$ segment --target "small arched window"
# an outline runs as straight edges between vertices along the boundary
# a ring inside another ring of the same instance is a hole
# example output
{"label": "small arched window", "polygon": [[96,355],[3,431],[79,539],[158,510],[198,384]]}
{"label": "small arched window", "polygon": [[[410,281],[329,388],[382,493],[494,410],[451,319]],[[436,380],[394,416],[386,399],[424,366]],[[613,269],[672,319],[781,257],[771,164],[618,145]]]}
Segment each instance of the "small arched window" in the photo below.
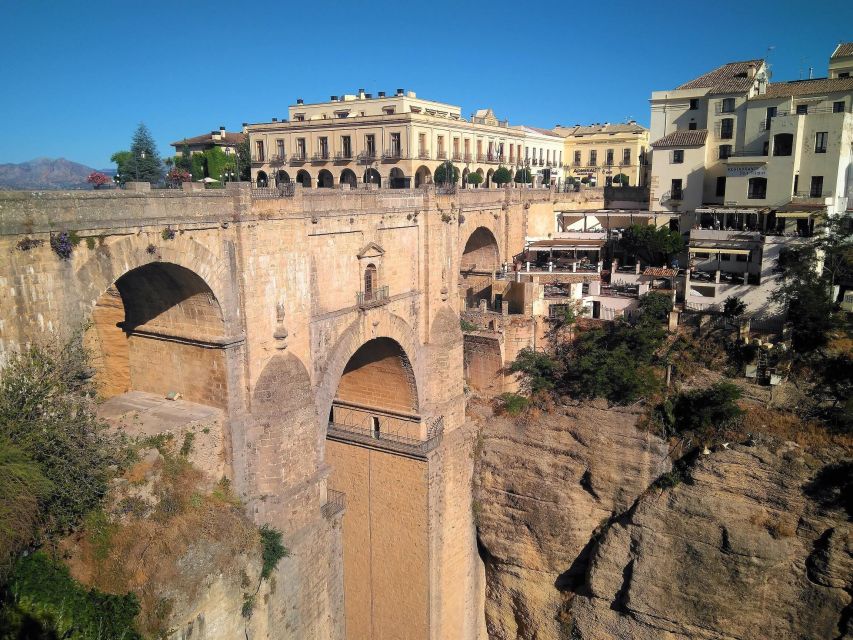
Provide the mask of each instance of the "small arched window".
{"label": "small arched window", "polygon": [[371,263],[365,268],[364,277],[364,301],[370,301],[374,299],[377,286],[377,269],[375,265]]}

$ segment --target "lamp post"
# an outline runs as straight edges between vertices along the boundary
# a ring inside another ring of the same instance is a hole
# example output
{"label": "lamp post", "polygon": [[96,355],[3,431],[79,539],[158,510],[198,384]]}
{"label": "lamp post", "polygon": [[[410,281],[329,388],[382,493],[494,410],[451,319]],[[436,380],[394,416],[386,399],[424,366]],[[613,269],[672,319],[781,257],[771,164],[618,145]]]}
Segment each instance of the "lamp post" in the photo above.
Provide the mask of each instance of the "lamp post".
{"label": "lamp post", "polygon": [[138,169],[140,160],[144,160],[146,156],[144,151],[140,151],[140,155],[135,164],[135,178],[138,183],[139,179],[139,173]]}

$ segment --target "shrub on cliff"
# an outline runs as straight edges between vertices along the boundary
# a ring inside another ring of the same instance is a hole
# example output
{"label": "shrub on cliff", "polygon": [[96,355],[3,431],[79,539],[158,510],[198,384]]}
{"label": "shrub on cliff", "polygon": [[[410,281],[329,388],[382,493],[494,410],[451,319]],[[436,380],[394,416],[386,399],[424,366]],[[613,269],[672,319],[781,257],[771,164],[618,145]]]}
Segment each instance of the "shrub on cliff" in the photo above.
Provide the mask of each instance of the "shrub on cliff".
{"label": "shrub on cliff", "polygon": [[522,388],[529,394],[535,394],[553,389],[556,381],[559,364],[546,353],[527,348],[521,350],[514,361],[510,365],[508,370],[512,373],[519,373]]}
{"label": "shrub on cliff", "polygon": [[737,386],[728,382],[719,382],[708,388],[682,393],[663,402],[656,410],[658,420],[670,434],[679,433],[692,433],[707,441],[713,440],[716,436],[737,425],[744,412],[736,402],[742,398],[742,390]]}

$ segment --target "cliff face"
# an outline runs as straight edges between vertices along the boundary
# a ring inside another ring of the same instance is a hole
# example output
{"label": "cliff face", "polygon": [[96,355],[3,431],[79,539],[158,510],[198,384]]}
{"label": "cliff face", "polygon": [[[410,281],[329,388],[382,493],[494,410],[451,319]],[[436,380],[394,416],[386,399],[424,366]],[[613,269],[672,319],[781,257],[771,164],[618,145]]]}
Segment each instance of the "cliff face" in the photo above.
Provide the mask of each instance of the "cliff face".
{"label": "cliff face", "polygon": [[851,465],[815,458],[792,445],[777,447],[736,445],[699,458],[692,472],[692,480],[664,489],[651,485],[668,468],[666,442],[636,429],[636,414],[586,405],[542,415],[522,427],[504,418],[485,418],[476,472],[475,511],[486,570],[486,621],[490,638],[609,640],[687,639],[850,638],[853,561],[850,523],[842,501],[849,500]]}
{"label": "cliff face", "polygon": [[486,408],[475,409],[483,425],[475,478],[475,512],[486,569],[486,623],[490,639],[542,639],[562,637],[558,612],[569,594],[583,582],[593,532],[611,518],[625,511],[654,479],[669,468],[666,443],[636,429],[637,414],[604,409],[603,405],[565,408],[519,426],[511,419],[492,417]]}
{"label": "cliff face", "polygon": [[[821,478],[821,463],[791,447],[773,453],[765,447],[736,446],[699,459],[694,469],[691,484],[683,483],[664,491],[652,490],[606,532],[592,556],[587,587],[568,607],[576,639],[632,638],[766,639],[835,638],[850,637],[851,594],[853,590],[853,561],[850,522],[842,511],[832,508],[839,478]],[[835,468],[849,475],[850,467],[844,465]]]}

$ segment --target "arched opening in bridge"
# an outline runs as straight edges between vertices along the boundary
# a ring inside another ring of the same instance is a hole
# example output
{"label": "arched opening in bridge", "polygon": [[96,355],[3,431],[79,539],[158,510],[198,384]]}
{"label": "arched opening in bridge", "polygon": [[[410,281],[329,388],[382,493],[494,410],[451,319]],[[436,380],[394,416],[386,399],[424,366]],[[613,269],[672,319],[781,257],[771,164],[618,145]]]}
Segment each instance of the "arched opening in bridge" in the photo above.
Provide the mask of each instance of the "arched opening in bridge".
{"label": "arched opening in bridge", "polygon": [[368,168],[365,172],[363,178],[363,183],[368,184],[374,185],[377,187],[381,187],[381,177],[379,173],[376,169],[372,168]]}
{"label": "arched opening in bridge", "polygon": [[500,267],[500,255],[499,246],[493,233],[487,227],[478,227],[468,238],[461,256],[460,265],[460,294],[468,308],[478,306],[481,299],[485,299],[490,309],[492,304],[492,292],[495,273]]}
{"label": "arched opening in bridge", "polygon": [[279,170],[276,174],[276,186],[280,186],[291,181],[289,174],[284,170]]}
{"label": "arched opening in bridge", "polygon": [[207,283],[193,271],[172,263],[154,262],[129,271],[116,280],[99,298],[92,313],[92,321],[85,340],[92,353],[100,394],[107,398],[131,391],[147,392],[163,398],[171,393],[189,401],[221,408],[226,406],[225,324],[219,303]]}
{"label": "arched opening in bridge", "polygon": [[432,175],[429,169],[425,166],[422,166],[417,169],[415,176],[415,188],[421,187],[432,182]]}
{"label": "arched opening in bridge", "polygon": [[341,174],[340,179],[340,184],[345,184],[349,185],[351,189],[357,189],[357,178],[355,174],[352,170],[348,169],[344,169]]}
{"label": "arched opening in bridge", "polygon": [[263,171],[258,171],[256,178],[256,184],[258,188],[264,188],[268,186],[268,178],[267,174]]}
{"label": "arched opening in bridge", "polygon": [[296,176],[296,182],[300,184],[305,188],[311,188],[312,184],[312,180],[310,174],[305,170],[299,170]]}
{"label": "arched opening in bridge", "polygon": [[327,460],[331,468],[329,488],[347,494],[347,510],[342,521],[344,596],[347,636],[351,638],[427,637],[429,590],[429,468],[422,448],[428,440],[420,415],[417,385],[413,366],[402,346],[390,337],[379,337],[367,341],[353,353],[343,370],[332,405],[326,443]]}
{"label": "arched opening in bridge", "polygon": [[409,185],[409,179],[405,177],[403,171],[397,167],[392,168],[389,176],[390,188],[397,189],[407,188]]}
{"label": "arched opening in bridge", "polygon": [[333,188],[333,177],[330,171],[324,169],[319,172],[318,177],[318,188]]}

